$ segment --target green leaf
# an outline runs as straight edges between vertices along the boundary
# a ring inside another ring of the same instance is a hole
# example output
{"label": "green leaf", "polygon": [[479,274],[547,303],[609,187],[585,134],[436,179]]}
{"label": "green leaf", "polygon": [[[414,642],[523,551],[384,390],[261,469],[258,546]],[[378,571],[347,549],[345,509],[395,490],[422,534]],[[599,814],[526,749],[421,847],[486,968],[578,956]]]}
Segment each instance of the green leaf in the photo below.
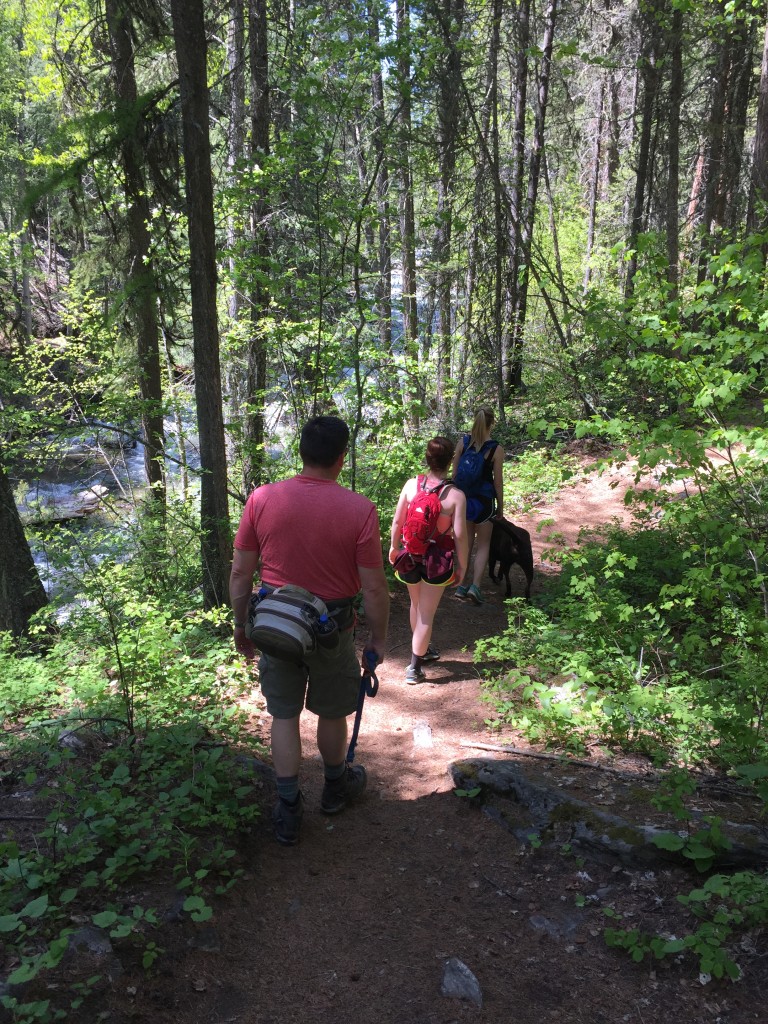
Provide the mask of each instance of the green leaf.
{"label": "green leaf", "polygon": [[92,917],[92,920],[95,925],[101,928],[110,928],[118,919],[118,914],[113,911],[102,911]]}
{"label": "green leaf", "polygon": [[19,915],[35,919],[40,917],[47,911],[49,902],[47,893],[29,902],[19,913]]}

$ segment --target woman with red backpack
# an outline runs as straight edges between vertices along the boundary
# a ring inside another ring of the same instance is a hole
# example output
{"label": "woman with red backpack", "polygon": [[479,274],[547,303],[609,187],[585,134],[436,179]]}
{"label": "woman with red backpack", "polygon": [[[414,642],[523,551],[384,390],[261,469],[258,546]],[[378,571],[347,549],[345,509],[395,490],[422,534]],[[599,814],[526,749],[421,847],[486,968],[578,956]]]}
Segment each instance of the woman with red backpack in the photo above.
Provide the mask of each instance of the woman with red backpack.
{"label": "woman with red backpack", "polygon": [[471,599],[477,606],[485,602],[480,590],[480,583],[488,563],[494,519],[503,519],[503,470],[504,452],[499,443],[491,438],[491,431],[496,418],[491,407],[482,407],[476,412],[471,433],[463,435],[457,444],[453,457],[452,476],[455,486],[465,494],[469,553],[477,540],[471,584],[467,585],[463,581],[456,591],[456,597]]}
{"label": "woman with red backpack", "polygon": [[412,632],[412,657],[404,680],[411,685],[427,680],[421,665],[425,662],[437,660],[440,654],[430,643],[435,614],[445,588],[461,581],[467,566],[466,508],[464,494],[447,479],[453,453],[453,443],[445,437],[435,437],[428,442],[426,450],[427,473],[409,479],[402,488],[392,524],[389,558],[397,578],[408,586],[410,601],[410,624]]}

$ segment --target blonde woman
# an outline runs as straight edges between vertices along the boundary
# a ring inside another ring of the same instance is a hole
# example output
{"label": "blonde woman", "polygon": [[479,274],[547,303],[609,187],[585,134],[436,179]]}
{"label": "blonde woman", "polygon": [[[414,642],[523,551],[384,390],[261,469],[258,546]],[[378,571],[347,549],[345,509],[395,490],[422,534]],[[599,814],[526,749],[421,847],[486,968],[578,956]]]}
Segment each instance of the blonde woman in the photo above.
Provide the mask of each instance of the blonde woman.
{"label": "blonde woman", "polygon": [[456,591],[457,597],[469,599],[478,605],[484,603],[480,585],[488,560],[494,519],[503,519],[503,470],[504,453],[499,443],[490,437],[495,420],[494,411],[485,405],[476,412],[471,432],[462,436],[454,451],[451,475],[454,483],[466,496],[468,546],[470,552],[477,541],[470,583],[469,570]]}

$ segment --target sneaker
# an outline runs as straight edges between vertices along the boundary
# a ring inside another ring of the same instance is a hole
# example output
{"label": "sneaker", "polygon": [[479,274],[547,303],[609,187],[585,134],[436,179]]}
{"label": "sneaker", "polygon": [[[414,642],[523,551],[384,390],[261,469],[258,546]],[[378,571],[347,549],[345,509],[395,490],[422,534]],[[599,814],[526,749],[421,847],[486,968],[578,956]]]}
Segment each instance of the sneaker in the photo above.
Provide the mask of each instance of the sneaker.
{"label": "sneaker", "polygon": [[366,788],[367,782],[367,776],[364,766],[358,765],[345,764],[345,773],[338,779],[330,780],[326,778],[321,797],[321,811],[326,814],[335,814],[341,812],[345,807],[348,801],[353,800],[360,796]]}
{"label": "sneaker", "polygon": [[463,585],[456,587],[455,596],[461,599],[465,599],[467,597],[469,588]]}
{"label": "sneaker", "polygon": [[413,685],[426,681],[426,675],[421,668],[413,668],[410,665],[406,671],[405,678],[406,683]]}
{"label": "sneaker", "polygon": [[440,657],[440,652],[434,647],[430,644],[427,649],[426,653],[422,657],[422,662],[429,662],[438,660]]}
{"label": "sneaker", "polygon": [[304,810],[304,801],[300,792],[297,804],[292,807],[281,799],[278,800],[273,809],[272,820],[275,837],[278,843],[282,845],[291,846],[295,845],[298,841]]}
{"label": "sneaker", "polygon": [[473,584],[468,588],[467,596],[477,605],[483,604],[485,600],[477,586]]}

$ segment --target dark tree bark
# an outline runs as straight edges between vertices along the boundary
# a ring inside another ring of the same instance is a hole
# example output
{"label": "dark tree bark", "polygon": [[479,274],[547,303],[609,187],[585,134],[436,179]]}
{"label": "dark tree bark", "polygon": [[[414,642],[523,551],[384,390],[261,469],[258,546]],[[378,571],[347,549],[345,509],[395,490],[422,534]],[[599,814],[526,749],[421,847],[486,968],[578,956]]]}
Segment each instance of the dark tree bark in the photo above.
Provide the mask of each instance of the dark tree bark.
{"label": "dark tree bark", "polygon": [[396,11],[398,47],[397,78],[400,105],[398,174],[400,182],[400,235],[402,270],[402,305],[404,348],[407,357],[416,362],[418,355],[418,324],[416,290],[415,221],[413,178],[410,161],[411,141],[411,70],[410,49],[411,45],[409,0],[397,0]]}
{"label": "dark tree bark", "polygon": [[437,108],[438,134],[437,228],[434,243],[435,260],[438,266],[436,289],[439,320],[436,385],[437,410],[442,413],[445,408],[446,384],[450,368],[453,318],[452,289],[454,274],[450,267],[453,224],[453,193],[459,131],[461,84],[461,62],[457,44],[462,31],[465,9],[463,0],[440,0],[435,12],[442,31],[444,49],[439,59]]}
{"label": "dark tree bark", "polygon": [[640,68],[639,73],[642,86],[642,108],[635,176],[635,186],[628,245],[630,251],[625,282],[625,297],[630,298],[634,292],[634,280],[637,269],[637,241],[645,226],[644,215],[647,191],[650,187],[652,135],[654,124],[654,115],[659,84],[658,62],[659,52],[659,14],[663,0],[651,0],[643,10],[644,16],[641,20],[642,45],[639,58]]}
{"label": "dark tree bark", "polygon": [[525,161],[527,90],[530,40],[530,0],[519,0],[517,19],[518,38],[515,74],[514,115],[514,132],[512,150],[512,178],[509,190],[510,225],[508,231],[509,256],[507,266],[504,290],[504,313],[500,345],[498,375],[499,399],[500,409],[509,403],[511,384],[514,340],[516,336],[515,315],[518,303],[520,265],[522,254],[522,220],[524,207],[523,192]]}
{"label": "dark tree bark", "polygon": [[514,326],[512,349],[505,379],[505,396],[521,388],[522,382],[523,348],[523,333],[526,319],[530,273],[531,249],[544,145],[544,135],[557,11],[557,0],[549,0],[546,12],[533,132],[528,174],[528,182],[524,215],[522,219],[520,234],[520,246],[522,261],[519,276],[520,280],[513,322]]}
{"label": "dark tree bark", "polygon": [[201,464],[201,546],[204,604],[207,609],[228,602],[228,584],[231,543],[228,511],[226,466],[216,294],[216,259],[210,143],[208,121],[207,52],[203,0],[170,0],[180,88],[190,260],[189,275],[191,298],[196,402]]}
{"label": "dark tree bark", "polygon": [[679,175],[680,143],[680,119],[683,90],[683,68],[682,53],[683,13],[681,7],[674,7],[669,37],[669,61],[670,65],[669,106],[667,122],[667,143],[668,165],[666,215],[667,255],[667,279],[670,285],[672,297],[676,297],[679,283],[679,244],[680,214]]}
{"label": "dark tree bark", "polygon": [[[244,439],[243,478],[245,493],[262,482],[263,472],[265,429],[264,409],[267,372],[267,342],[263,322],[269,311],[270,295],[269,281],[270,263],[269,201],[266,184],[259,184],[251,213],[252,244],[255,260],[251,293],[251,331],[248,348],[246,392],[247,411],[245,419]],[[266,0],[251,0],[249,7],[249,24],[251,83],[251,161],[254,166],[263,166],[270,153],[270,103]]]}
{"label": "dark tree bark", "polygon": [[765,30],[757,109],[755,139],[754,141],[749,204],[747,219],[747,230],[752,231],[765,231],[768,227],[768,24]]}
{"label": "dark tree bark", "polygon": [[717,251],[720,231],[724,228],[733,227],[737,219],[740,172],[748,102],[751,89],[752,67],[755,39],[755,22],[751,20],[739,24],[719,41],[715,76],[710,107],[709,127],[704,151],[703,174],[705,184],[703,189],[704,199],[701,221],[703,236],[698,272],[699,283],[706,277],[709,256]]}
{"label": "dark tree bark", "polygon": [[18,638],[27,632],[31,616],[45,606],[48,602],[45,590],[39,578],[17,509],[11,486],[2,464],[0,464],[0,631],[9,632]]}
{"label": "dark tree bark", "polygon": [[163,455],[165,444],[157,290],[151,255],[150,213],[143,156],[145,146],[143,121],[139,111],[134,62],[134,27],[127,6],[120,0],[106,0],[105,9],[110,41],[116,102],[116,120],[122,135],[121,156],[125,181],[129,251],[128,293],[130,310],[137,329],[137,354],[146,475],[156,507],[164,513],[166,492]]}
{"label": "dark tree bark", "polygon": [[[380,60],[377,56],[371,82],[372,112],[374,126],[373,141],[373,151],[377,170],[376,185],[378,224],[377,279],[375,290],[379,333],[379,344],[383,353],[390,353],[392,346],[392,269],[391,246],[391,217],[389,199],[389,172],[385,142],[385,120],[383,79]],[[369,29],[371,42],[376,53],[379,46],[379,18],[377,6],[373,3],[369,13]]]}
{"label": "dark tree bark", "polygon": [[588,198],[588,219],[586,248],[584,260],[585,265],[582,290],[585,295],[589,288],[591,273],[591,258],[594,244],[597,206],[601,168],[602,142],[605,100],[605,79],[601,78],[598,101],[598,111],[592,150],[589,197]]}
{"label": "dark tree bark", "polygon": [[[230,0],[227,34],[227,59],[229,90],[229,112],[227,164],[230,183],[235,184],[245,153],[245,132],[246,116],[245,93],[245,29],[244,0]],[[243,232],[236,218],[230,214],[227,224],[227,243],[229,250],[230,293],[228,299],[228,315],[233,326],[237,325],[243,315],[245,300],[241,283],[238,279],[237,268],[238,263],[237,252],[243,242]],[[242,371],[239,360],[231,360],[226,370],[229,413],[232,420],[239,421],[243,406],[243,388]]]}

